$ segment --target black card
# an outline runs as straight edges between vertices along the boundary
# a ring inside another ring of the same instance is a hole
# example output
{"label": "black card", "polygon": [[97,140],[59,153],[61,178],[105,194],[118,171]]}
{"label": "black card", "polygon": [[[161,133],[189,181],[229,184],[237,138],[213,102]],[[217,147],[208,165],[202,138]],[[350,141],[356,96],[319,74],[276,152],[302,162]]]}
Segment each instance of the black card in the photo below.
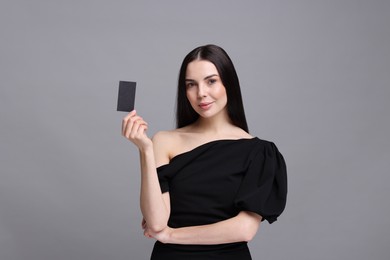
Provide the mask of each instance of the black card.
{"label": "black card", "polygon": [[120,81],[119,83],[118,100],[117,107],[117,111],[121,111],[128,112],[134,110],[135,99],[136,83],[137,82]]}

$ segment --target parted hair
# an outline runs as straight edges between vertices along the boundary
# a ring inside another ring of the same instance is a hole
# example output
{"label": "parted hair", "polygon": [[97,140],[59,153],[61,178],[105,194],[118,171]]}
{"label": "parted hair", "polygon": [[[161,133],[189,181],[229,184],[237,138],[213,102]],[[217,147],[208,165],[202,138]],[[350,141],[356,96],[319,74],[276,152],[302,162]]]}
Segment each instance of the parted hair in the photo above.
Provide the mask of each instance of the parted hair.
{"label": "parted hair", "polygon": [[179,74],[178,83],[176,109],[176,126],[179,128],[192,124],[198,119],[199,115],[194,110],[188,100],[186,94],[186,71],[189,63],[195,60],[205,60],[214,64],[218,72],[222,82],[225,87],[227,95],[227,112],[232,124],[248,132],[249,132],[246,120],[242,98],[238,77],[236,71],[232,62],[225,50],[218,46],[210,44],[202,46],[196,48],[186,55],[182,63]]}

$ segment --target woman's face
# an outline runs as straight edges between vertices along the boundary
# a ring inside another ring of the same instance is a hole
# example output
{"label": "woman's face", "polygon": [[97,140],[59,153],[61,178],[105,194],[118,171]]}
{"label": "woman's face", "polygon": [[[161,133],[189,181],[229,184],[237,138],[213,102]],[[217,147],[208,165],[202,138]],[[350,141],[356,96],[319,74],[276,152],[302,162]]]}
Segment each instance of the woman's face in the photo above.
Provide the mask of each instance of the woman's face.
{"label": "woman's face", "polygon": [[227,97],[226,91],[218,72],[214,64],[206,60],[194,60],[188,64],[186,71],[186,95],[192,107],[201,117],[208,118],[214,117],[214,116],[226,113]]}

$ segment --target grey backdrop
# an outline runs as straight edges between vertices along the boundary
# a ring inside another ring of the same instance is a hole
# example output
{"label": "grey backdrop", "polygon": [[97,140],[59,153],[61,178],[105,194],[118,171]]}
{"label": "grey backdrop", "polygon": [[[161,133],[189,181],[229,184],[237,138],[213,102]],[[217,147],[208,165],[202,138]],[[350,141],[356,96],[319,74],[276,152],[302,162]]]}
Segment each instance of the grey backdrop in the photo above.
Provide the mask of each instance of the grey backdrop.
{"label": "grey backdrop", "polygon": [[0,104],[0,168],[0,260],[148,259],[154,242],[143,237],[140,225],[138,151],[120,135],[120,124],[124,113],[116,112],[117,87],[119,80],[133,80],[138,82],[136,109],[150,124],[149,134],[174,127],[174,107],[178,70],[184,55],[198,45],[209,43],[221,45],[233,59],[241,81],[244,101],[251,133],[261,138],[275,141],[288,162],[289,184],[288,204],[285,212],[275,224],[263,223],[256,237],[250,244],[254,259],[390,259],[389,195],[390,141],[389,105],[390,91],[390,1],[356,1],[350,0],[308,1],[106,1],[2,0],[0,6],[0,71],[1,75]]}

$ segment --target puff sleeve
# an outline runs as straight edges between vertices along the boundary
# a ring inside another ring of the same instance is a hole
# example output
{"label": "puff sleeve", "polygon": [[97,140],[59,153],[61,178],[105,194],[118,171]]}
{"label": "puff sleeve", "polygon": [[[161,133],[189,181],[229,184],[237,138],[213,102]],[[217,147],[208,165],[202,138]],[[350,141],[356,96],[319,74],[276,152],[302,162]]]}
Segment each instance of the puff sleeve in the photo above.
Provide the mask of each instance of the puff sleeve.
{"label": "puff sleeve", "polygon": [[262,222],[265,218],[270,223],[276,221],[278,216],[282,213],[286,205],[287,191],[287,174],[285,161],[282,155],[278,150],[274,143],[270,142],[262,143],[260,148],[255,151],[248,164],[247,170],[243,178],[234,203],[238,210],[239,211],[249,211],[254,212],[262,216]]}

